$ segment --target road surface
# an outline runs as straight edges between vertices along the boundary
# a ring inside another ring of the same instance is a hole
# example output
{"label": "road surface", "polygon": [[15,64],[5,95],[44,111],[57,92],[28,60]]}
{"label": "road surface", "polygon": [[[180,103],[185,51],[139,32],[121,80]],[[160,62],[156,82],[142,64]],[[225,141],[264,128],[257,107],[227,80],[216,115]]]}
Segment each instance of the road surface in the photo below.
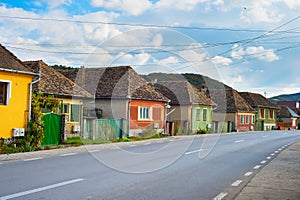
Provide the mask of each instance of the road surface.
{"label": "road surface", "polygon": [[120,148],[113,144],[108,149],[94,150],[90,152],[62,154],[58,156],[46,157],[38,157],[14,161],[1,161],[0,166],[0,199],[26,199],[30,200],[37,199],[93,199],[97,200],[102,199],[163,199],[196,199],[222,199],[225,195],[229,196],[234,194],[224,194],[223,190],[237,192],[230,188],[238,188],[247,182],[247,178],[253,176],[279,153],[289,145],[300,140],[300,131],[271,131],[269,132],[241,133],[235,134],[209,135],[193,137],[182,137],[170,140],[153,140],[140,143],[130,143]]}

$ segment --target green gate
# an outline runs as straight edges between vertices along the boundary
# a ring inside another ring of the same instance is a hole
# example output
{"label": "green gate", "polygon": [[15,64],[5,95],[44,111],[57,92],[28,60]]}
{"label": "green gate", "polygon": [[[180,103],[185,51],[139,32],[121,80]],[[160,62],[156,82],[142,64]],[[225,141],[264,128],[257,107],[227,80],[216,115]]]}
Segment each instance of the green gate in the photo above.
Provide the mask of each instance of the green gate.
{"label": "green gate", "polygon": [[58,145],[60,141],[61,123],[61,116],[53,113],[51,113],[44,115],[42,118],[42,120],[44,124],[44,137],[41,145],[43,146]]}

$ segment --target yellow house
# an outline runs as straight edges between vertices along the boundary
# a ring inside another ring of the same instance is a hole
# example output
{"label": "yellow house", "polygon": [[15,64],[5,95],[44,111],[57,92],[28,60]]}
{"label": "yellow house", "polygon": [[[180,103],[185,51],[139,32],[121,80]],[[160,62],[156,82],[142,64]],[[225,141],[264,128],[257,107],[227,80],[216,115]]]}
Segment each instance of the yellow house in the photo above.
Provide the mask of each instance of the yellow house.
{"label": "yellow house", "polygon": [[30,88],[32,84],[33,77],[37,75],[23,65],[23,64],[20,60],[4,47],[0,44],[0,138],[11,138],[13,135],[13,130],[15,134],[22,134],[24,130],[26,130],[28,125],[30,108],[31,96]]}
{"label": "yellow house", "polygon": [[65,133],[71,137],[78,134],[80,132],[80,128],[82,116],[82,106],[84,100],[94,98],[91,94],[69,79],[49,66],[45,63],[40,60],[38,61],[29,61],[23,62],[26,67],[31,70],[37,73],[40,73],[40,80],[33,85],[33,92],[41,92],[47,95],[54,95],[56,99],[61,102],[61,108],[59,112],[66,117],[65,123],[66,121]]}

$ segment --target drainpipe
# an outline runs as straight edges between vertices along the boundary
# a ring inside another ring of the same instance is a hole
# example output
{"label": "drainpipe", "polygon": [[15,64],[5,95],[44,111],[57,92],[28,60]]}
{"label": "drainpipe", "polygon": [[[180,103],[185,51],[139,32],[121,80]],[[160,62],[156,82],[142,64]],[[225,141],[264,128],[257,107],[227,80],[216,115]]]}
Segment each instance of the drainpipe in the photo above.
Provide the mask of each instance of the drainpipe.
{"label": "drainpipe", "polygon": [[127,132],[128,130],[127,134],[127,137],[129,137],[130,133],[130,110],[131,96],[129,95],[127,96],[128,102],[127,115],[128,123],[128,127]]}
{"label": "drainpipe", "polygon": [[31,120],[31,104],[32,92],[32,88],[33,84],[34,84],[40,81],[40,72],[37,74],[36,74],[38,77],[38,79],[34,81],[33,81],[28,85],[30,86],[29,90],[30,90],[29,100],[28,107],[29,105],[28,120],[28,124]]}
{"label": "drainpipe", "polygon": [[167,124],[167,115],[168,117],[167,109],[170,108],[169,102],[170,104],[171,100],[168,100],[166,104],[165,105],[164,120],[164,134],[167,134],[166,130],[167,131],[166,129],[167,127],[166,128]]}

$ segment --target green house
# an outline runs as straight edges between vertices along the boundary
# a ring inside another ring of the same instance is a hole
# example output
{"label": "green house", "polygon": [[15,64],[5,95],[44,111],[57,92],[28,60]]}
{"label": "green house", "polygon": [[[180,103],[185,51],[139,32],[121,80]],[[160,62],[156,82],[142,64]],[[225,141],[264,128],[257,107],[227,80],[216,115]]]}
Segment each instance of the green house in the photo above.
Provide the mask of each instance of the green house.
{"label": "green house", "polygon": [[195,133],[200,130],[207,131],[211,128],[212,118],[212,107],[213,103],[211,99],[197,89],[188,82],[186,81],[163,81],[154,84],[154,88],[170,100],[167,112],[167,125],[169,134],[190,134]]}
{"label": "green house", "polygon": [[270,130],[271,130],[276,127],[276,109],[277,109],[276,105],[271,102],[262,95],[261,94],[246,92],[240,92],[239,94],[256,110],[255,123],[255,130],[259,131]]}

